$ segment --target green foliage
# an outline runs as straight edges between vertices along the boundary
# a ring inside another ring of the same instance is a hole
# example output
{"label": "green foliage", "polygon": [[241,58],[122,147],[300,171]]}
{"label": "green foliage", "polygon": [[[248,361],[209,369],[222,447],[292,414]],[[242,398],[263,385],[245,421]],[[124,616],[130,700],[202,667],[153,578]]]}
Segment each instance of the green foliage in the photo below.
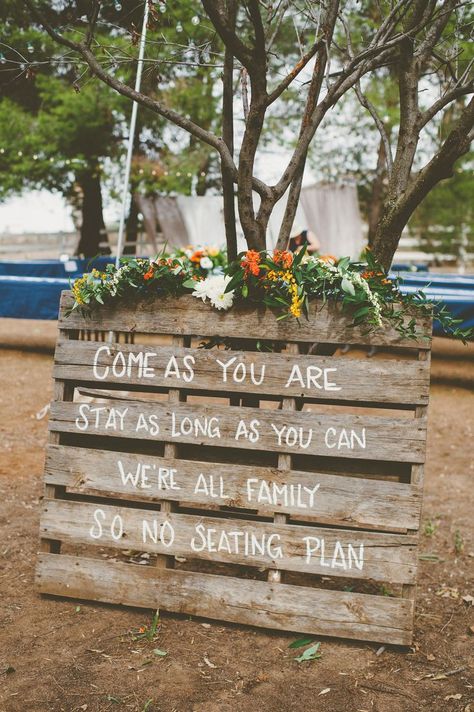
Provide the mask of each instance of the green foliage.
{"label": "green foliage", "polygon": [[[400,294],[398,281],[389,279],[368,251],[366,264],[351,262],[349,258],[343,258],[337,264],[300,252],[295,256],[285,251],[264,252],[248,251],[224,269],[227,277],[222,297],[229,296],[220,308],[230,308],[234,300],[249,300],[258,305],[264,304],[274,311],[276,319],[307,317],[309,301],[314,298],[339,302],[352,316],[354,325],[360,325],[368,331],[389,328],[395,329],[404,339],[430,338],[430,334],[418,332],[417,318],[434,314],[449,335],[466,340],[473,337],[472,329],[461,329],[458,322],[444,308],[430,302],[422,292],[406,295]],[[109,264],[103,273],[94,270],[75,281],[72,288],[75,299],[73,309],[90,309],[110,301],[138,299],[161,295],[177,297],[191,292],[205,301],[209,295],[201,289],[209,284],[199,261],[182,251],[168,256],[164,255],[153,260],[139,259],[123,260],[119,268]]]}
{"label": "green foliage", "polygon": [[440,183],[431,191],[415,212],[410,221],[410,227],[419,236],[421,248],[431,253],[441,252],[462,255],[463,251],[470,253],[474,252],[474,174],[472,170],[474,155],[470,154],[464,160],[460,161],[451,179]]}

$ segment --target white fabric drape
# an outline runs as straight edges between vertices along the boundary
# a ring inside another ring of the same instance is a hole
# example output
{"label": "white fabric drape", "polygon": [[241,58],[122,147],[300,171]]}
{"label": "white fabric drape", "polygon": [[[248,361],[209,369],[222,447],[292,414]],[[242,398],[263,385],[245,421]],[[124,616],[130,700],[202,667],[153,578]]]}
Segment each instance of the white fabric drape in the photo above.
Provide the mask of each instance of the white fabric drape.
{"label": "white fabric drape", "polygon": [[349,256],[353,259],[357,259],[364,245],[364,241],[356,187],[352,185],[317,184],[302,189],[300,202],[306,218],[306,227],[316,234],[321,244],[321,253],[333,254],[337,257]]}
{"label": "white fabric drape", "polygon": [[[187,196],[150,198],[138,195],[136,199],[143,216],[146,231],[151,241],[156,243],[158,223],[163,234],[163,240],[171,247],[176,247],[205,245],[226,246],[222,196]],[[321,243],[321,252],[332,254],[338,257],[349,256],[354,259],[358,258],[364,245],[364,241],[356,187],[348,185],[317,184],[303,189],[294,224],[314,232]],[[272,249],[276,244],[287,201],[287,194],[276,205],[269,221],[267,240],[268,249]],[[247,249],[240,222],[237,220],[238,251]],[[255,210],[258,210],[259,198],[255,195]]]}

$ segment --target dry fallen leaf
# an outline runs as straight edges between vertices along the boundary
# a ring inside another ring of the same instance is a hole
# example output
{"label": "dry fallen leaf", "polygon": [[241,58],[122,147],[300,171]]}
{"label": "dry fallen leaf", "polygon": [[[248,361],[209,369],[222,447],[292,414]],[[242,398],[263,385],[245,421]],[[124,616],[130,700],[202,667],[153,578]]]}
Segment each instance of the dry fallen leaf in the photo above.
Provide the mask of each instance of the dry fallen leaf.
{"label": "dry fallen leaf", "polygon": [[462,694],[459,693],[457,694],[448,695],[444,698],[446,701],[451,700],[459,700],[462,698]]}
{"label": "dry fallen leaf", "polygon": [[474,596],[468,594],[462,597],[462,600],[469,605],[474,605]]}
{"label": "dry fallen leaf", "polygon": [[331,688],[325,688],[317,695],[319,696],[324,695],[330,692]]}
{"label": "dry fallen leaf", "polygon": [[429,661],[433,661],[435,660],[435,656],[431,653],[426,655],[426,659]]}
{"label": "dry fallen leaf", "polygon": [[435,595],[446,598],[458,599],[460,594],[458,589],[453,587],[448,587],[443,585],[442,587],[435,592]]}
{"label": "dry fallen leaf", "polygon": [[211,668],[217,668],[217,666],[213,663],[205,656],[204,655],[203,659],[206,665]]}

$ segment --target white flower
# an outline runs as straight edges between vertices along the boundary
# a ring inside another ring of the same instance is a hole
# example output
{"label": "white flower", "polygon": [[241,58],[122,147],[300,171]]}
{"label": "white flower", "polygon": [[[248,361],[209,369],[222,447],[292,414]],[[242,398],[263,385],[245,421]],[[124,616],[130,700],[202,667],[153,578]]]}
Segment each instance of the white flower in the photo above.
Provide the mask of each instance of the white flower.
{"label": "white flower", "polygon": [[223,275],[214,275],[196,283],[196,287],[192,294],[196,297],[202,299],[204,303],[208,297],[213,307],[220,309],[227,310],[232,306],[234,298],[234,290],[225,294],[225,290],[231,278]]}
{"label": "white flower", "polygon": [[209,280],[205,280],[197,281],[195,285],[194,291],[192,292],[192,296],[202,299],[203,302],[206,302],[208,295],[207,290],[209,286],[205,283]]}
{"label": "white flower", "polygon": [[205,256],[200,259],[200,267],[207,270],[212,269],[213,265],[212,261],[209,257]]}
{"label": "white flower", "polygon": [[207,278],[208,286],[207,292],[210,299],[211,303],[215,308],[227,310],[232,306],[234,298],[234,291],[225,293],[226,288],[231,279],[231,276],[216,275],[211,277]]}

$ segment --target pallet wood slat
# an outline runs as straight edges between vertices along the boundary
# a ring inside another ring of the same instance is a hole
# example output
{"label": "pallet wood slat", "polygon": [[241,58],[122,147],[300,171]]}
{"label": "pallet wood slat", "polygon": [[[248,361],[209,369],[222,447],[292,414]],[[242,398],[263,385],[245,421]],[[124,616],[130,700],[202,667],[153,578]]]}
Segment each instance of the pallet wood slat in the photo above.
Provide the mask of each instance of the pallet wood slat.
{"label": "pallet wood slat", "polygon": [[[54,369],[55,395],[51,410],[44,476],[45,492],[40,528],[41,540],[36,583],[41,593],[153,608],[278,629],[406,645],[412,640],[429,384],[430,338],[403,339],[391,329],[365,334],[337,304],[311,303],[309,319],[277,321],[269,310],[239,304],[224,315],[190,297],[157,299],[102,307],[87,316],[76,311],[66,316],[71,294],[63,292]],[[382,347],[382,358],[313,355],[315,344],[347,344]],[[151,565],[139,566],[116,560],[128,550],[149,553]],[[224,337],[231,349],[199,349],[197,337]],[[384,582],[397,587],[394,598],[374,594]],[[113,561],[99,559],[98,546],[115,552]],[[430,334],[430,319],[420,319],[417,328]],[[256,341],[270,341],[270,352],[256,350]],[[357,591],[342,590],[349,582]]]}
{"label": "pallet wood slat", "polygon": [[67,555],[41,554],[38,558],[37,585],[40,592],[76,598],[89,599],[110,603],[176,611],[203,617],[280,630],[301,631],[317,635],[329,635],[370,641],[391,640],[393,644],[408,645],[411,641],[411,620],[413,613],[413,602],[409,600],[304,587],[279,584],[176,570],[157,571],[154,567],[109,562]]}
{"label": "pallet wood slat", "polygon": [[[170,405],[159,402],[155,404],[126,402],[110,399],[106,405],[92,405],[75,403],[52,403],[49,430],[79,435],[83,434],[107,437],[174,442],[243,449],[252,449],[254,444],[244,437],[237,437],[240,422],[257,421],[260,434],[257,447],[262,450],[287,453],[294,451],[300,438],[303,443],[302,454],[318,456],[380,459],[416,463],[425,462],[426,419],[401,419],[352,415],[331,415],[314,412],[295,412],[290,415],[280,410],[180,404]],[[156,418],[160,431],[155,435],[139,424],[141,416],[148,422],[151,417]],[[193,425],[197,420],[205,426],[205,431]],[[343,438],[343,445],[339,445],[342,430],[349,439]],[[181,423],[186,419],[186,430],[181,428]],[[106,426],[115,419],[116,427]],[[103,408],[98,414],[96,408]]]}
{"label": "pallet wood slat", "polygon": [[[421,489],[415,485],[300,471],[279,471],[275,468],[203,462],[54,445],[49,445],[46,452],[45,482],[65,486],[67,491],[79,494],[109,497],[122,497],[147,502],[175,500],[205,505],[209,502],[209,496],[202,488],[196,489],[199,476],[204,473],[213,480],[212,500],[216,505],[257,510],[270,514],[279,511],[284,514],[297,515],[323,523],[333,523],[344,526],[367,527],[381,530],[416,529],[419,521],[421,504]],[[140,471],[144,465],[147,478],[141,487]]]}
{"label": "pallet wood slat", "polygon": [[[142,386],[148,388],[178,388],[190,390],[217,391],[220,383],[224,392],[253,393],[256,387],[262,395],[279,395],[283,393],[288,397],[315,397],[329,400],[368,401],[398,404],[426,404],[428,400],[427,362],[411,360],[376,360],[363,358],[327,357],[268,353],[166,347],[132,346],[121,344],[96,344],[89,342],[73,343],[66,341],[58,343],[55,356],[54,378],[69,379],[78,382],[116,383],[126,386]],[[173,368],[173,358],[181,366],[179,371]]]}
{"label": "pallet wood slat", "polygon": [[[350,313],[344,313],[340,304],[326,303],[316,300],[310,303],[308,319],[278,321],[275,314],[264,308],[256,309],[254,304],[236,306],[224,313],[215,310],[207,304],[203,304],[192,297],[171,298],[159,297],[160,318],[157,318],[157,302],[152,299],[129,304],[106,305],[84,317],[77,310],[65,317],[65,312],[73,306],[73,299],[70,292],[62,292],[59,325],[63,329],[87,328],[93,330],[109,330],[113,331],[180,335],[221,336],[244,339],[330,343],[335,344],[358,344],[430,349],[430,338],[404,339],[393,329],[383,329],[367,334],[365,327],[354,327]],[[421,329],[431,335],[430,318],[419,319]]]}
{"label": "pallet wood slat", "polygon": [[261,522],[167,512],[157,512],[132,508],[79,502],[53,500],[45,500],[40,532],[44,537],[82,545],[96,545],[147,552],[153,554],[177,556],[248,565],[250,561],[254,566],[326,575],[389,581],[395,584],[414,582],[417,562],[416,537],[395,534],[349,531],[341,529],[311,527],[274,522],[270,528],[267,522]]}

